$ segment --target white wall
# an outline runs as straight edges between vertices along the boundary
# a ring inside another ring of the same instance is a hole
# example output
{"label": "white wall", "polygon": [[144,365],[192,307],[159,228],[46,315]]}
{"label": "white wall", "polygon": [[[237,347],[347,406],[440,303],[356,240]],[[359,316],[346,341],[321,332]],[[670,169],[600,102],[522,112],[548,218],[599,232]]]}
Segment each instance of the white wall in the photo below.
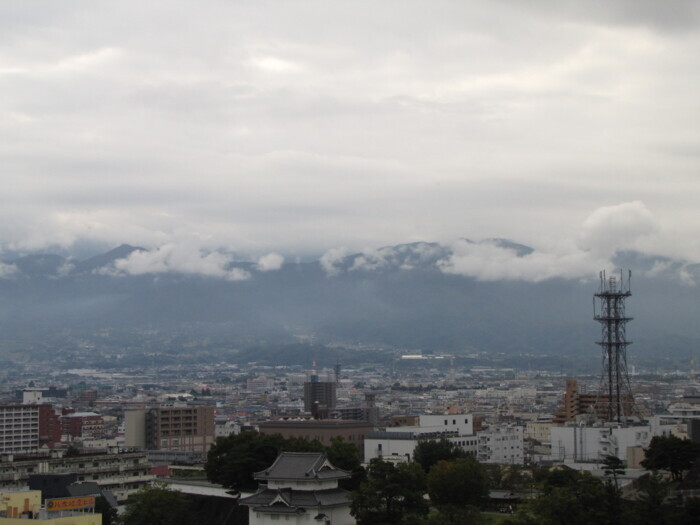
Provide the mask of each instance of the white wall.
{"label": "white wall", "polygon": [[504,464],[522,464],[524,460],[524,452],[523,427],[518,426],[498,427],[477,433],[479,445],[477,459],[481,462],[485,463]]}
{"label": "white wall", "polygon": [[[318,521],[314,519],[318,514],[318,509],[314,508],[308,508],[305,513],[288,515],[270,514],[259,512],[249,509],[249,525],[323,525],[325,521]],[[348,506],[329,508],[320,510],[330,519],[331,525],[355,525],[355,519],[351,516],[349,505]]]}
{"label": "white wall", "polygon": [[626,460],[627,448],[636,446],[647,447],[653,435],[650,427],[645,425],[632,427],[607,427],[553,426],[551,430],[552,439],[551,443],[552,447],[551,452],[552,459],[556,461],[572,460],[577,461],[598,461],[609,455],[613,455],[622,460]]}
{"label": "white wall", "polygon": [[[365,453],[364,457],[366,462],[378,457],[388,458],[393,457],[403,457],[408,459],[412,459],[415,448],[421,440],[417,439],[401,439],[379,438],[365,438],[364,449]],[[447,441],[454,443],[468,453],[476,457],[477,451],[477,437],[473,435],[469,436],[448,437]]]}
{"label": "white wall", "polygon": [[[455,414],[447,415],[430,414],[419,416],[419,424],[422,429],[440,429],[440,431],[455,431],[460,435],[471,435],[474,433],[473,426],[473,416],[470,414]],[[402,427],[395,427],[399,429]]]}

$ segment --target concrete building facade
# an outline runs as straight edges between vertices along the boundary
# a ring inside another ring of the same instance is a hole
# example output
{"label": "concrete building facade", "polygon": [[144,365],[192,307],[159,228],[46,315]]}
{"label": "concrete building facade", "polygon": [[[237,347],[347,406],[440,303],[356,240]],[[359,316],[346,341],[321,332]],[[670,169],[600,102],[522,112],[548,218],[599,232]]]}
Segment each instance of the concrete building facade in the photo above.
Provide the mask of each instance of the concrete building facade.
{"label": "concrete building facade", "polygon": [[8,405],[0,406],[0,453],[6,454],[29,453],[34,453],[44,446],[50,447],[60,441],[60,425],[52,405],[21,404],[23,405]]}
{"label": "concrete building facade", "polygon": [[509,425],[492,427],[477,434],[478,438],[478,451],[477,458],[479,462],[490,464],[523,464],[524,460],[524,451],[523,426],[511,426]]}
{"label": "concrete building facade", "polygon": [[67,457],[57,451],[47,456],[27,456],[21,457],[10,455],[3,456],[0,466],[0,490],[26,490],[28,486],[29,476],[33,474],[59,474],[76,473],[78,482],[93,481],[103,489],[111,491],[119,501],[123,501],[132,493],[154,480],[155,476],[147,474],[152,465],[148,460],[146,453],[140,452],[118,453],[98,453]]}
{"label": "concrete building facade", "polygon": [[205,456],[215,440],[215,411],[213,406],[161,406],[156,408],[136,410],[129,410],[125,412],[125,446],[149,450],[198,451]]}
{"label": "concrete building facade", "polygon": [[367,421],[333,420],[278,420],[263,422],[257,426],[261,434],[271,434],[280,433],[284,438],[297,437],[320,441],[323,445],[330,446],[332,438],[341,437],[345,442],[355,444],[361,455],[364,449],[364,443],[367,435],[373,430],[373,426]]}

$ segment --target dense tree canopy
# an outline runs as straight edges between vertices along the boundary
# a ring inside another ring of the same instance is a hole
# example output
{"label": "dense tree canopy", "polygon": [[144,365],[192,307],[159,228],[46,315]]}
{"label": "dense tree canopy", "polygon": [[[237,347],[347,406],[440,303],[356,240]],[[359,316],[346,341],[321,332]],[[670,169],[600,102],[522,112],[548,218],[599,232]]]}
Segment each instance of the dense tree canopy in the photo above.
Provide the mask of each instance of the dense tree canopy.
{"label": "dense tree canopy", "polygon": [[320,442],[296,438],[285,439],[279,434],[266,435],[255,432],[243,432],[237,435],[232,435],[222,438],[218,438],[210,450],[205,465],[205,471],[209,480],[235,490],[255,490],[258,486],[253,477],[254,473],[264,470],[272,464],[281,451],[300,452],[324,452],[324,447]]}
{"label": "dense tree canopy", "polygon": [[645,451],[645,458],[641,463],[643,467],[649,470],[664,470],[670,473],[674,481],[682,481],[685,472],[689,470],[700,455],[700,444],[671,435],[666,437],[662,436],[657,436],[653,437],[648,448]]}
{"label": "dense tree canopy", "polygon": [[411,517],[416,521],[428,513],[428,505],[424,497],[426,489],[426,476],[419,464],[412,462],[402,463],[397,466],[379,459],[372,459],[367,474],[367,479],[352,495],[351,511],[359,525],[397,524]]}
{"label": "dense tree canopy", "polygon": [[336,437],[331,440],[331,445],[325,448],[326,455],[331,463],[338,468],[345,470],[352,473],[351,479],[340,480],[339,487],[349,490],[355,490],[359,487],[360,483],[366,479],[365,469],[361,465],[359,450],[354,444],[347,442],[341,437]]}
{"label": "dense tree canopy", "polygon": [[452,506],[456,507],[481,506],[489,496],[489,479],[485,468],[471,456],[450,461],[440,461],[432,467],[428,475],[427,486],[431,504],[438,506]]}
{"label": "dense tree canopy", "polygon": [[120,522],[124,525],[190,525],[197,522],[192,512],[190,500],[182,493],[168,489],[162,486],[152,486],[143,488],[128,498],[124,514],[120,517]]}
{"label": "dense tree canopy", "polygon": [[425,440],[418,443],[414,450],[413,455],[414,461],[418,462],[426,473],[430,471],[431,467],[442,460],[449,461],[454,459],[467,457],[467,453],[455,444],[443,438],[439,440]]}
{"label": "dense tree canopy", "polygon": [[585,472],[579,472],[566,468],[545,472],[538,485],[540,493],[537,498],[521,506],[517,514],[503,523],[523,525],[614,525],[623,523],[621,513],[619,493],[612,484],[607,484]]}

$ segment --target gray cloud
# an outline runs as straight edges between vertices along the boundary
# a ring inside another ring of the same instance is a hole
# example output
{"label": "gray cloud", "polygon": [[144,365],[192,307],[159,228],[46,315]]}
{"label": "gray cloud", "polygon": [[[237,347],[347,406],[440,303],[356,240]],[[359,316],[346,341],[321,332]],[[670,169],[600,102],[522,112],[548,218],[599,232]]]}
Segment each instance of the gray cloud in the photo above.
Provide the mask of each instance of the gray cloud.
{"label": "gray cloud", "polygon": [[13,276],[17,273],[17,269],[16,265],[12,264],[8,264],[0,262],[0,278],[9,278]]}
{"label": "gray cloud", "polygon": [[[0,4],[0,252],[128,242],[152,249],[183,244],[207,254],[222,248],[258,258],[273,251],[292,257],[343,245],[352,251],[402,242],[433,240],[447,243],[456,238],[508,237],[552,253],[569,253],[573,241],[604,251],[617,241],[580,228],[592,210],[640,201],[655,218],[651,231],[643,214],[629,215],[642,229],[624,246],[700,262],[700,227],[694,217],[700,182],[696,176],[699,156],[687,153],[699,141],[697,96],[698,10],[695,2],[532,2],[304,2],[298,3],[184,2],[72,2],[67,6],[44,0]],[[363,264],[381,263],[376,253]]]}

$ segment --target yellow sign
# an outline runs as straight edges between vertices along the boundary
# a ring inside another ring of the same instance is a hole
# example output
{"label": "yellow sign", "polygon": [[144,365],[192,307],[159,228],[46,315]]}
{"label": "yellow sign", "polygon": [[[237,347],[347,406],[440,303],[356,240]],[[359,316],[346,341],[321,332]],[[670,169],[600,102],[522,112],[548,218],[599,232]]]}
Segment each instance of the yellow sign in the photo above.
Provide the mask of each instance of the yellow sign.
{"label": "yellow sign", "polygon": [[47,499],[45,503],[47,511],[71,510],[82,509],[89,507],[94,508],[95,504],[95,497],[88,497],[60,498],[54,499]]}

